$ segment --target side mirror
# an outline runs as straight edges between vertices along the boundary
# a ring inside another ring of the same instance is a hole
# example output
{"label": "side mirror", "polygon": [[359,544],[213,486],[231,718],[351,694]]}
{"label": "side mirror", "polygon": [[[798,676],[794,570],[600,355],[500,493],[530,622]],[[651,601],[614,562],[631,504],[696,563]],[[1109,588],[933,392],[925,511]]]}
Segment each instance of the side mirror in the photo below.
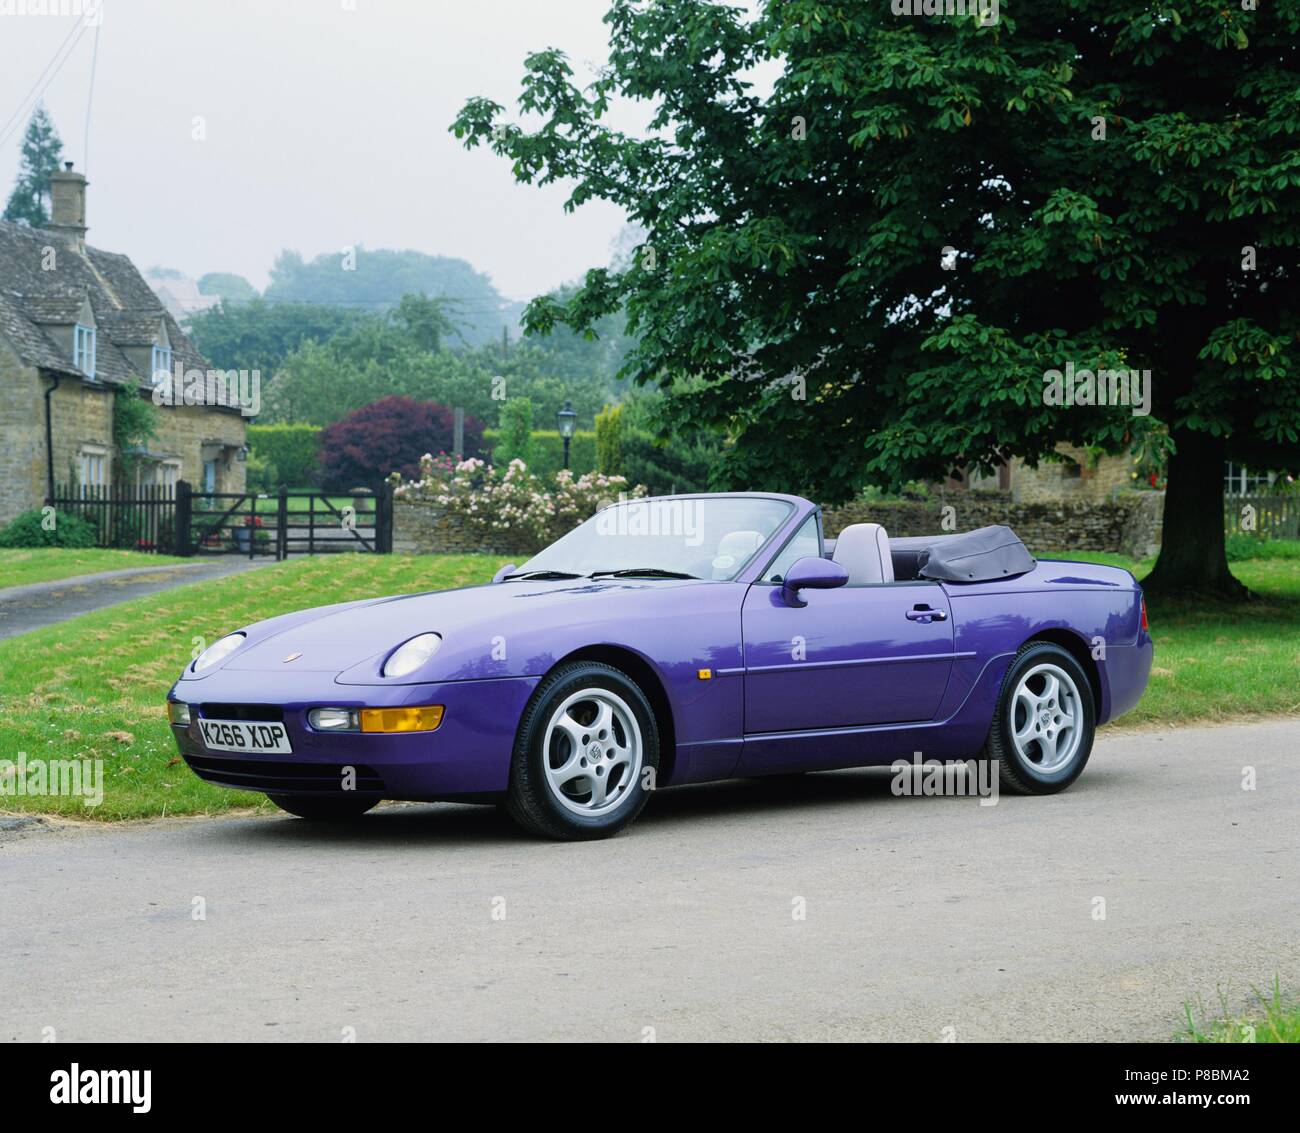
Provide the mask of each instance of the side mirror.
{"label": "side mirror", "polygon": [[848,573],[844,567],[827,559],[814,556],[806,556],[795,561],[786,573],[782,586],[782,598],[791,606],[804,606],[807,602],[797,593],[804,589],[832,589],[845,585],[848,580]]}
{"label": "side mirror", "polygon": [[499,568],[495,573],[492,579],[493,584],[499,583],[508,575],[516,571],[517,567],[516,564],[510,563]]}

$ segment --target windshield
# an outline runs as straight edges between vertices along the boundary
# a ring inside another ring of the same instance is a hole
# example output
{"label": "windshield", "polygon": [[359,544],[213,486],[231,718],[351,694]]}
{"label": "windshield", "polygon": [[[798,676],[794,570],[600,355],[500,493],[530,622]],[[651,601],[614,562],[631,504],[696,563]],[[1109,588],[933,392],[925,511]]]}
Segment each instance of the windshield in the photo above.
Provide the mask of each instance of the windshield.
{"label": "windshield", "polygon": [[680,497],[651,500],[629,500],[604,509],[518,568],[517,573],[551,571],[584,576],[604,572],[644,570],[714,580],[732,580],[789,516],[793,506],[785,501],[756,498]]}

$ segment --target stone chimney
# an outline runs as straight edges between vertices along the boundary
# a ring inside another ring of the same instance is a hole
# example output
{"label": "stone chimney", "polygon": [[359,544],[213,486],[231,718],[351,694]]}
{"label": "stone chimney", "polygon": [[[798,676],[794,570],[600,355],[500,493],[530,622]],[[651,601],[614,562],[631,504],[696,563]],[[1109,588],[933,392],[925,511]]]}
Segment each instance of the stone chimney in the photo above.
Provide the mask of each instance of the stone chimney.
{"label": "stone chimney", "polygon": [[84,175],[73,171],[73,162],[66,162],[64,170],[54,172],[50,178],[51,208],[51,220],[47,228],[59,235],[78,252],[84,252],[87,227],[85,221],[85,203],[87,182]]}

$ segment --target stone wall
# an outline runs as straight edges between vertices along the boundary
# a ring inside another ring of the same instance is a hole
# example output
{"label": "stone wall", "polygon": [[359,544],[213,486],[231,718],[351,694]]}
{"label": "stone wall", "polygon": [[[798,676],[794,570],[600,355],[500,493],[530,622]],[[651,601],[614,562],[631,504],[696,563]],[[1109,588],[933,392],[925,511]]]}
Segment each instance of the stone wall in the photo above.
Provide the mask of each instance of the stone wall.
{"label": "stone wall", "polygon": [[393,504],[393,552],[409,554],[448,554],[479,553],[498,555],[517,556],[521,561],[542,548],[531,545],[529,540],[520,533],[503,530],[489,541],[470,529],[460,515],[450,515],[433,503],[422,499],[395,497]]}
{"label": "stone wall", "polygon": [[1133,466],[1131,458],[1124,456],[1103,455],[1094,460],[1084,449],[1061,444],[1056,450],[1070,459],[1064,462],[1042,460],[1036,469],[1017,459],[1012,462],[1010,489],[1016,503],[1042,503],[1059,501],[1104,501],[1133,487]]}
{"label": "stone wall", "polygon": [[0,337],[0,526],[39,502],[44,496],[45,475],[44,412],[36,371],[22,364]]}
{"label": "stone wall", "polygon": [[1016,502],[1011,492],[960,491],[936,495],[924,501],[879,501],[855,503],[825,510],[824,527],[827,537],[834,537],[844,527],[857,522],[880,522],[891,536],[902,537],[933,534],[948,530],[962,531],[993,524],[1004,524],[1014,529],[1032,552],[1080,550],[1119,552],[1139,557],[1158,550],[1164,493],[1150,492],[1124,492],[1106,500],[1086,501]]}
{"label": "stone wall", "polygon": [[[116,455],[113,442],[113,391],[109,388],[95,388],[76,378],[64,376],[51,399],[52,427],[54,454],[53,470],[56,484],[69,485],[78,482],[78,460],[83,449],[89,447],[106,452],[106,481],[111,485],[116,469]],[[39,506],[45,495],[45,470],[42,466],[38,490],[29,506]],[[40,433],[42,454],[44,449],[44,404],[32,425]],[[40,384],[48,389],[51,379],[43,378]]]}
{"label": "stone wall", "polygon": [[[1152,492],[1123,492],[1111,500],[1088,502],[1015,503],[1010,492],[959,491],[921,501],[877,501],[827,509],[823,523],[827,537],[835,537],[843,527],[859,522],[879,522],[893,536],[929,535],[945,530],[945,507],[952,507],[953,530],[967,530],[995,523],[1011,526],[1033,552],[1080,550],[1118,552],[1141,558],[1158,550],[1164,493]],[[486,542],[465,526],[460,516],[448,516],[429,501],[398,497],[394,502],[393,550],[400,553],[486,553],[526,557],[540,549],[507,531]]]}
{"label": "stone wall", "polygon": [[150,452],[179,458],[182,464],[181,478],[186,479],[196,491],[201,491],[203,484],[203,461],[209,455],[217,460],[217,492],[241,492],[245,490],[246,463],[237,459],[238,450],[245,444],[247,420],[236,412],[209,407],[180,405],[158,407],[158,430],[147,446]]}

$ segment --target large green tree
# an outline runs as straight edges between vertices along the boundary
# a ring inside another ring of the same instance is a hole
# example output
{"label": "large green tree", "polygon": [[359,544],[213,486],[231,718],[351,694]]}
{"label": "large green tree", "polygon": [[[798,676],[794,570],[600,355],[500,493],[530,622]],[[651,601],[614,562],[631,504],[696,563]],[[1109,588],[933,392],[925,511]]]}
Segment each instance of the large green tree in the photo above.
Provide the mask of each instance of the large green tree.
{"label": "large green tree", "polygon": [[59,169],[62,145],[52,120],[43,105],[38,105],[29,121],[21,144],[19,173],[3,214],[3,220],[22,223],[35,227],[42,227],[49,223],[50,175]]}
{"label": "large green tree", "polygon": [[[1268,468],[1294,467],[1300,426],[1296,244],[1300,229],[1300,1],[1003,0],[997,22],[922,13],[935,4],[766,0],[758,11],[701,0],[612,0],[610,62],[591,86],[579,88],[562,53],[547,49],[527,58],[517,125],[487,98],[470,99],[452,126],[457,135],[509,158],[521,182],[570,184],[570,208],[595,197],[619,204],[647,238],[624,270],[593,270],[568,300],[537,298],[525,314],[531,329],[584,328],[623,305],[638,339],[624,367],[628,377],[670,384],[692,374],[706,381],[673,404],[734,434],[720,471],[737,484],[801,487],[835,501],[867,479],[884,484],[940,476],[957,466],[986,470],[1015,455],[1037,461],[1068,441],[1121,453],[1136,441],[1170,448],[1163,546],[1151,586],[1237,594],[1224,554],[1222,468],[1225,457]],[[1153,410],[1048,403],[1043,376],[1065,368],[1150,370]],[[653,108],[649,129],[636,137],[610,128],[605,117],[617,99],[641,99]]]}

